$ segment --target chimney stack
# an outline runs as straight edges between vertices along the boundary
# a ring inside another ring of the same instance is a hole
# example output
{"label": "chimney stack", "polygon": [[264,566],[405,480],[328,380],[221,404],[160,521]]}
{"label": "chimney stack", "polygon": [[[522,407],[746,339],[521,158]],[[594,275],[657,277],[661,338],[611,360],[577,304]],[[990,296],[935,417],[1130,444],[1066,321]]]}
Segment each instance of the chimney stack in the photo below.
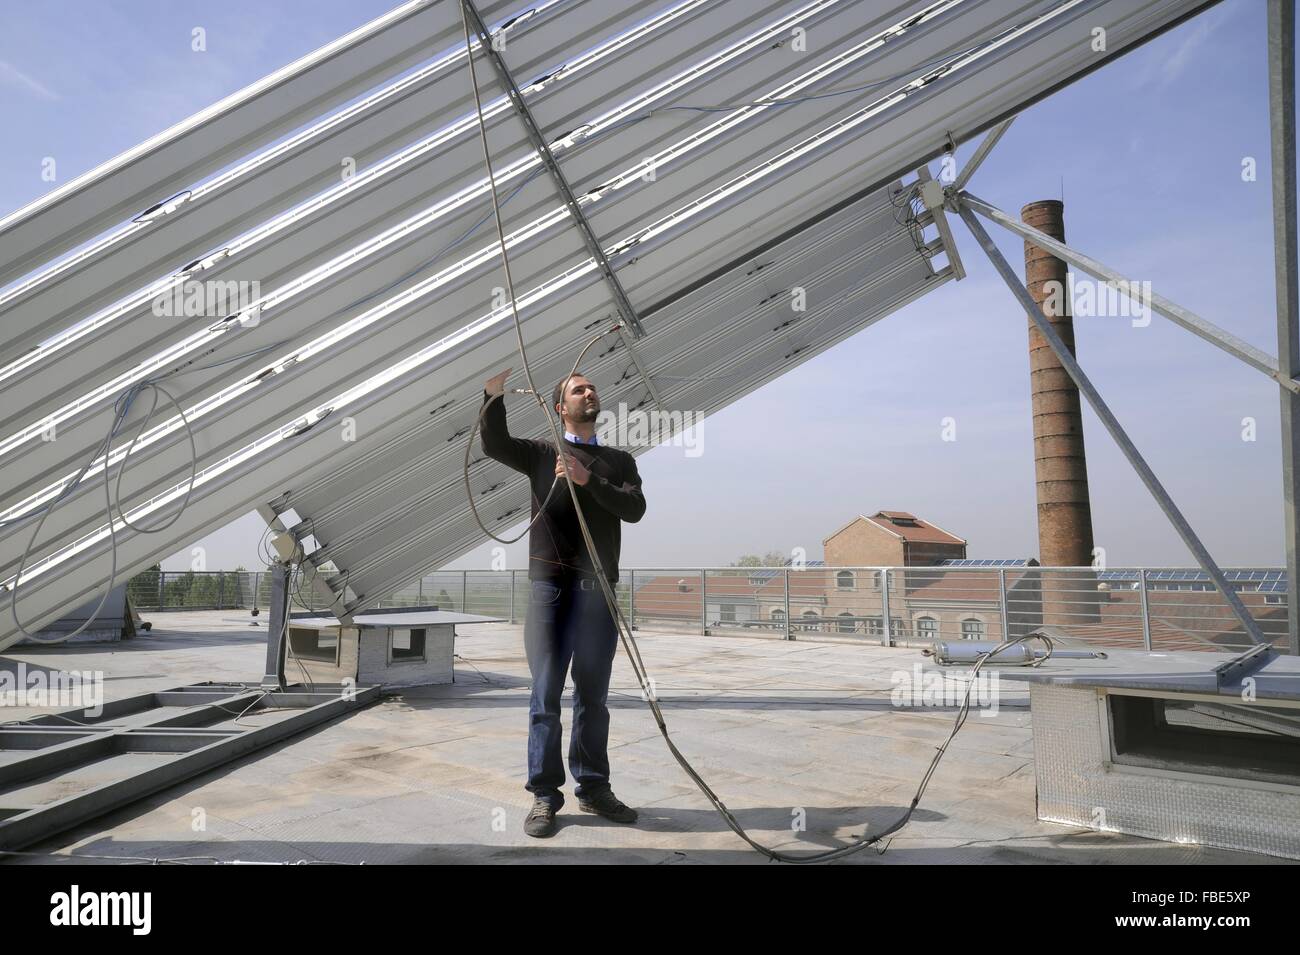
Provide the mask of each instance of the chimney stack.
{"label": "chimney stack", "polygon": [[[1028,326],[1040,561],[1045,566],[1091,566],[1094,548],[1079,391],[1031,320]],[[1025,246],[1025,272],[1028,291],[1071,352],[1076,354],[1066,263],[1026,241]],[[1020,214],[1025,223],[1064,243],[1063,202],[1045,199],[1025,205]],[[1059,302],[1061,314],[1050,314]]]}

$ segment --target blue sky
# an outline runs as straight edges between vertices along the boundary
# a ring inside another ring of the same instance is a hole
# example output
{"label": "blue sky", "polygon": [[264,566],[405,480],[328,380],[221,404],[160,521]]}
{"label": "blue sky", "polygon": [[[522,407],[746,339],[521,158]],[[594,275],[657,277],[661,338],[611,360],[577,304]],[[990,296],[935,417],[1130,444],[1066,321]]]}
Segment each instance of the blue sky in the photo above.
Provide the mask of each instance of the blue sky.
{"label": "blue sky", "polygon": [[[630,566],[726,564],[742,553],[801,548],[818,558],[823,538],[862,511],[908,510],[970,540],[971,557],[1023,557],[1037,553],[1025,318],[960,224],[956,238],[969,273],[705,421],[703,456],[664,446],[638,458],[649,508],[644,522],[624,529],[623,564]],[[971,191],[1013,213],[1031,200],[1065,197],[1067,240],[1259,347],[1275,354],[1264,3],[1230,0],[1032,108],[1019,117],[970,185]],[[9,137],[0,157],[0,210],[16,209],[52,187],[39,177],[43,157],[55,156],[62,183],[395,5],[394,0],[233,0],[216,5],[151,1],[10,3],[0,11],[0,103]],[[1156,316],[1145,329],[1113,316],[1076,319],[1077,351],[1086,370],[1193,525],[1224,566],[1277,565],[1283,561],[1278,394],[1267,378]],[[1095,536],[1111,565],[1188,565],[1190,556],[1094,416],[1084,413]],[[204,539],[209,567],[256,566],[260,522],[251,515]],[[1013,266],[1024,261],[1020,242],[989,227]],[[486,567],[486,546],[448,566]],[[207,52],[190,50],[191,29],[206,29]],[[1258,161],[1256,182],[1241,179],[1246,156]],[[957,441],[942,441],[942,421],[956,419]],[[525,551],[520,544],[509,551],[509,566],[524,567]],[[1257,440],[1242,441],[1244,418],[1257,421]],[[187,567],[188,549],[163,566]]]}

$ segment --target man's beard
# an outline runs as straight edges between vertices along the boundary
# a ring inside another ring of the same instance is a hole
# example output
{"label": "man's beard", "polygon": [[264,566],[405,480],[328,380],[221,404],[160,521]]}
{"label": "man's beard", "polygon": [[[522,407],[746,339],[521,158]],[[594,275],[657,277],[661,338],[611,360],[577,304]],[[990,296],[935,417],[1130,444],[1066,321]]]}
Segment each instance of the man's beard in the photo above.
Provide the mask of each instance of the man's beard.
{"label": "man's beard", "polygon": [[572,415],[572,420],[576,423],[582,424],[594,422],[599,415],[600,407],[598,402],[589,406],[584,401]]}

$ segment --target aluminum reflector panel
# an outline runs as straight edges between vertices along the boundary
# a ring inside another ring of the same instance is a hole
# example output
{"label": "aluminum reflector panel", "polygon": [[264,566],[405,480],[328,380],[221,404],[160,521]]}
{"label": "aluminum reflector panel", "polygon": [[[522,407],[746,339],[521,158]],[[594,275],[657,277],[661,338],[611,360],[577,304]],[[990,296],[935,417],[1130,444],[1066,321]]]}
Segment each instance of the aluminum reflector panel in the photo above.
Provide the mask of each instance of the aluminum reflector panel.
{"label": "aluminum reflector panel", "polygon": [[[124,578],[259,505],[299,502],[325,545],[317,556],[352,574],[334,610],[361,594],[364,605],[480,541],[454,488],[456,450],[476,411],[484,377],[517,362],[463,50],[457,3],[408,4],[0,221],[0,250],[10,284],[0,291],[0,582],[11,587],[25,552],[18,615],[31,630],[103,591],[111,564],[101,445],[108,444],[111,484],[131,443],[117,520],[117,577]],[[558,0],[529,7],[483,3],[502,56],[646,331],[631,362],[625,341],[587,366],[605,381],[605,402],[653,397],[702,413],[717,409],[941,282],[895,213],[885,188],[922,163],[1210,3],[1187,0],[996,0],[618,3],[613,0]],[[482,50],[476,59],[525,335],[540,372],[558,378],[586,338],[615,314],[615,298]],[[780,327],[770,305],[743,298],[772,288],[745,283],[758,264],[763,281],[806,285],[819,318]],[[476,488],[502,529],[520,517],[516,479],[479,465]],[[147,377],[168,389],[147,425],[149,392],[131,402],[113,439],[107,440],[115,403]],[[6,608],[0,620],[0,648],[18,633]]]}

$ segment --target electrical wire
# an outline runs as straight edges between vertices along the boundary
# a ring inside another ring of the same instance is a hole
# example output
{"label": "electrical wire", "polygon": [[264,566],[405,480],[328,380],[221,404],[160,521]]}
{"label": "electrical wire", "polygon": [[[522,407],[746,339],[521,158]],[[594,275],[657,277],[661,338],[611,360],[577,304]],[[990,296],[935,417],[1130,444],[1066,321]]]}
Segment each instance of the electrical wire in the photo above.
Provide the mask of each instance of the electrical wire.
{"label": "electrical wire", "polygon": [[[772,860],[798,864],[816,863],[840,858],[860,851],[901,829],[909,822],[949,744],[964,724],[969,711],[970,696],[980,669],[987,660],[1010,647],[1036,638],[1046,642],[1047,652],[1040,663],[1050,658],[1052,649],[1050,638],[1040,634],[1031,634],[1003,644],[980,657],[971,669],[971,681],[949,736],[939,748],[926,771],[908,808],[896,822],[878,833],[869,835],[865,830],[857,843],[830,850],[796,855],[769,847],[752,838],[723,802],[673,743],[635,639],[612,590],[590,532],[583,509],[570,474],[567,456],[561,452],[563,444],[553,413],[540,397],[532,373],[522,332],[496,188],[472,46],[468,13],[462,0],[462,18],[470,75],[479,123],[480,140],[491,190],[502,261],[513,317],[519,355],[531,393],[545,415],[583,539],[620,640],[661,735],[677,763],[713,805],[733,832],[758,852]],[[496,536],[479,522],[480,528],[490,536]]]}
{"label": "electrical wire", "polygon": [[[186,370],[205,370],[256,355],[288,343],[277,342],[247,353],[226,358],[210,364],[191,368],[194,359],[155,377],[143,379],[127,388],[114,403],[115,415],[105,441],[95,448],[89,459],[77,475],[43,508],[32,536],[24,550],[10,590],[10,611],[16,627],[27,639],[40,644],[62,644],[86,630],[97,618],[112,591],[117,572],[116,520],[138,533],[158,533],[172,526],[187,508],[197,474],[198,458],[193,429],[181,406],[172,395],[157,382]],[[54,638],[42,638],[27,630],[19,619],[16,609],[20,580],[39,533],[52,510],[79,484],[101,452],[104,456],[105,496],[109,527],[111,562],[108,584],[95,609],[81,626],[67,634]],[[144,528],[131,523],[121,505],[121,483],[131,451],[148,426],[156,409],[158,392],[162,392],[176,410],[186,431],[191,446],[191,463],[189,485],[179,508],[167,523],[155,528]],[[500,209],[503,203],[512,199],[544,169],[543,165],[534,170],[503,200],[499,197],[488,149],[481,99],[473,60],[467,15],[462,4],[462,15],[472,82],[474,86],[477,120],[488,173],[493,211],[496,221],[503,263],[510,288],[511,307],[516,329],[520,354],[532,393],[542,408],[558,447],[560,438],[554,422],[537,392],[528,364],[509,266]],[[769,101],[757,100],[732,106],[706,106],[678,105],[651,109],[644,114],[606,128],[583,142],[589,142],[620,128],[649,119],[656,114],[673,111],[728,112],[755,106],[785,106],[864,91],[903,79],[931,66],[969,53],[997,39],[996,36],[974,46],[913,67],[904,73],[847,88],[824,91],[820,93]],[[114,494],[109,487],[109,457],[113,442],[136,397],[146,387],[151,389],[153,401],[144,421],[128,446],[119,470]],[[487,219],[486,215],[429,259],[386,285],[349,304],[334,315],[353,309],[394,288],[436,262],[480,228]],[[554,483],[537,514],[519,536],[508,540],[498,537],[484,526],[475,507],[468,477],[468,462],[473,440],[490,400],[497,400],[497,395],[481,406],[467,446],[465,476],[467,495],[476,523],[492,538],[503,543],[513,543],[528,533],[549,502],[558,480]],[[625,625],[600,564],[569,474],[567,459],[561,454],[565,473],[565,483],[569,488],[586,545],[591,552],[607,601],[616,612],[619,622]],[[300,596],[302,570],[299,566],[291,575],[294,596]],[[587,349],[603,336],[617,329],[617,325],[592,339],[580,354],[569,377],[574,373]],[[642,666],[639,653],[633,639],[628,658],[634,659],[634,667]],[[35,512],[0,522],[0,526],[24,521],[34,516]],[[650,701],[670,748],[678,755],[667,735],[656,706]],[[287,630],[292,599],[286,594],[285,634]],[[305,668],[289,646],[288,651],[311,684]],[[918,252],[925,254],[924,243],[913,235]],[[908,222],[914,227],[916,209]],[[632,640],[629,627],[625,641]],[[1002,31],[1000,36],[1019,28]],[[718,807],[731,819],[719,802]]]}
{"label": "electrical wire", "polygon": [[[106,442],[95,449],[86,465],[44,508],[36,530],[24,551],[11,588],[11,614],[18,630],[32,642],[48,644],[63,643],[87,629],[97,618],[112,591],[117,571],[117,542],[113,514],[115,508],[124,525],[140,533],[156,533],[173,525],[186,509],[197,472],[197,456],[192,428],[176,400],[164,390],[169,400],[179,413],[191,443],[191,476],[184,500],[171,520],[160,528],[149,530],[130,524],[120,504],[121,478],[130,449],[144,432],[156,406],[156,393],[149,414],[124,456],[118,476],[116,501],[107,491],[108,458],[112,448],[112,441],[138,393],[146,387],[162,391],[156,382],[184,371],[206,370],[256,355],[290,343],[283,340],[240,355],[228,357],[209,364],[193,367],[194,358],[160,375],[141,380],[127,388],[115,403],[116,414]],[[52,509],[77,487],[91,465],[102,453],[105,457],[106,511],[109,519],[111,567],[108,585],[94,611],[84,623],[74,631],[56,638],[41,638],[28,631],[18,618],[16,607],[20,578],[40,530]],[[584,146],[620,129],[649,119],[657,114],[674,111],[710,112],[731,112],[756,106],[781,107],[866,91],[905,79],[917,73],[970,53],[1021,27],[1005,29],[975,45],[956,51],[951,51],[899,73],[863,84],[803,96],[719,106],[700,106],[685,104],[653,108],[642,114],[608,126],[577,144]],[[411,270],[380,288],[335,311],[327,320],[354,309],[389,291],[428,268],[475,233],[490,218],[486,214],[457,238]],[[539,165],[503,200],[497,197],[495,178],[489,177],[494,209],[514,198],[546,167]],[[0,522],[0,527],[29,520],[38,512],[34,511]],[[483,122],[480,100],[478,117],[481,134]],[[919,252],[925,254],[923,242],[915,241]],[[501,238],[503,254],[505,245],[503,234]]]}
{"label": "electrical wire", "polygon": [[[23,553],[11,588],[10,610],[16,627],[28,639],[39,644],[57,644],[65,642],[87,629],[97,618],[113,589],[117,571],[117,539],[113,513],[115,508],[124,525],[140,533],[157,533],[168,528],[178,520],[187,507],[198,469],[198,456],[192,427],[181,406],[171,394],[156,383],[183,372],[206,370],[244,359],[287,344],[291,340],[282,340],[242,354],[228,357],[206,365],[190,367],[197,357],[159,375],[133,383],[114,402],[115,415],[106,439],[94,449],[83,467],[43,509],[37,526]],[[42,527],[52,510],[79,485],[92,464],[102,454],[104,458],[106,505],[110,537],[111,566],[108,583],[98,604],[85,623],[72,632],[52,638],[40,637],[27,630],[19,619],[16,608],[20,578]],[[190,480],[184,498],[176,513],[168,523],[154,529],[136,527],[127,520],[121,505],[121,479],[132,448],[147,429],[156,408],[158,391],[162,392],[175,408],[187,432],[191,449]],[[113,442],[135,399],[145,387],[154,391],[153,404],[123,457],[119,467],[116,500],[108,491],[109,458]],[[454,248],[465,241],[487,221],[491,214],[485,214],[458,237],[421,264],[379,289],[350,303],[327,317],[327,321],[360,306],[406,281],[438,261]],[[504,201],[512,199],[545,168],[540,166],[526,177]],[[0,521],[0,526],[24,522],[39,513],[33,511],[20,516]]]}
{"label": "electrical wire", "polygon": [[[503,399],[504,392],[491,395],[488,400],[482,403],[470,432],[466,446],[463,475],[467,499],[476,522],[493,539],[504,544],[515,543],[529,533],[537,520],[546,510],[559,483],[558,481],[553,482],[544,500],[537,509],[537,513],[520,534],[512,538],[503,538],[486,529],[478,513],[469,479],[470,458],[474,440],[481,426],[483,417],[493,401]],[[581,350],[570,372],[563,380],[564,384],[576,374],[578,367],[586,353],[598,340],[622,327],[621,322],[595,336]],[[532,390],[514,389],[514,393],[527,394],[535,394]],[[535,493],[532,500],[536,503]]]}
{"label": "electrical wire", "polygon": [[[153,379],[145,379],[132,385],[115,401],[113,421],[105,439],[93,452],[74,480],[46,504],[29,541],[23,552],[10,589],[10,610],[15,626],[27,638],[38,644],[52,644],[63,643],[87,629],[97,618],[112,591],[117,572],[117,549],[115,507],[122,522],[139,533],[152,534],[166,530],[181,516],[188,504],[197,474],[198,457],[192,426],[177,400]],[[82,479],[102,450],[104,457],[104,486],[110,538],[111,563],[108,584],[95,609],[83,624],[69,633],[53,639],[40,637],[25,628],[19,618],[16,607],[20,580],[39,533],[53,509]],[[129,524],[120,505],[121,479],[130,450],[148,425],[157,406],[157,392],[162,392],[174,406],[183,423],[190,443],[191,455],[191,475],[180,508],[168,523],[156,528],[144,528]],[[113,440],[129,412],[132,403],[144,387],[152,388],[154,401],[139,430],[131,442],[119,468],[117,487],[118,501],[114,501],[110,485],[108,456]]]}

